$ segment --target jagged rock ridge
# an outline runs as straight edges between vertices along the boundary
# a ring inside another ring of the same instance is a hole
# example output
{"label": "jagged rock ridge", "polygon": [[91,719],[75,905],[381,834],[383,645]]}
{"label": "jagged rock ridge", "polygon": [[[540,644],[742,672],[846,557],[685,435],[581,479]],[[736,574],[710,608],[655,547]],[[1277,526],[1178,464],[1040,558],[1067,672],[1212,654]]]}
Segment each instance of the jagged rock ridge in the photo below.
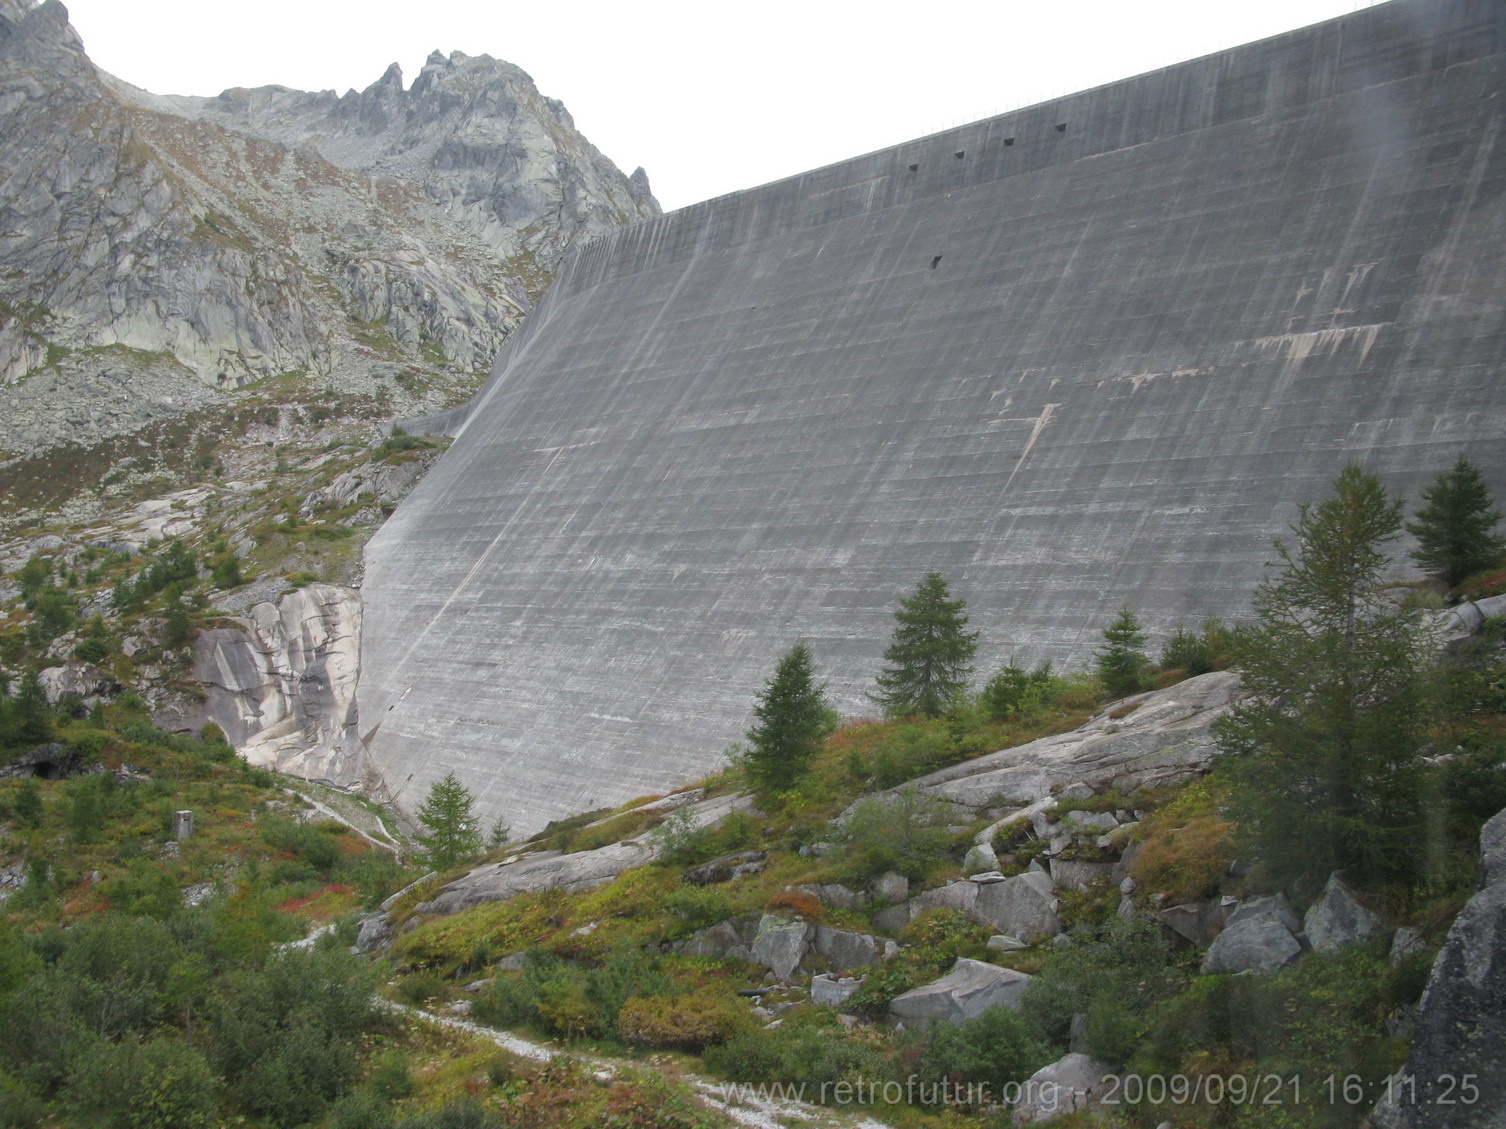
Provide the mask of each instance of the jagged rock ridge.
{"label": "jagged rock ridge", "polygon": [[293,146],[309,145],[337,166],[416,184],[505,257],[526,254],[550,269],[569,246],[659,212],[641,167],[627,178],[577,131],[562,102],[542,96],[527,73],[512,64],[485,55],[469,56],[457,51],[447,57],[435,51],[407,90],[397,63],[365,91],[305,93],[275,86],[229,89],[214,98],[176,98],[168,100],[189,113]]}
{"label": "jagged rock ridge", "polygon": [[[90,62],[60,3],[0,0],[0,388],[7,416],[6,453],[22,454],[66,442],[90,442],[215,400],[215,392],[282,373],[298,373],[336,390],[389,398],[396,413],[443,407],[446,393],[394,379],[442,369],[457,377],[483,370],[523,314],[548,262],[569,242],[658,210],[642,178],[631,183],[575,132],[561,106],[541,97],[516,67],[458,56],[428,68],[410,95],[388,80],[346,100],[287,91],[230,93],[202,113],[195,100],[156,97],[104,74]],[[314,128],[260,128],[249,107],[326,106],[335,112]],[[493,219],[479,223],[463,208],[435,207],[436,197],[469,198],[483,180]],[[400,128],[404,152],[381,130]],[[523,259],[503,262],[498,248]]]}

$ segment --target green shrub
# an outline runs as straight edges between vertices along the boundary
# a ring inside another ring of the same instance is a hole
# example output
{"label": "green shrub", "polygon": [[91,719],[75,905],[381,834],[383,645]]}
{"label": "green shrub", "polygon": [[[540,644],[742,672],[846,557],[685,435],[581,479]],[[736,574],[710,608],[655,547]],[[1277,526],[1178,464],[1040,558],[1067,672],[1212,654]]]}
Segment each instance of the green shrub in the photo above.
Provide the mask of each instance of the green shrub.
{"label": "green shrub", "polygon": [[921,913],[906,925],[900,936],[901,944],[909,950],[905,957],[924,972],[942,972],[951,966],[960,955],[981,955],[991,931],[973,922],[955,910],[939,907]]}
{"label": "green shrub", "polygon": [[849,869],[859,877],[894,871],[913,879],[922,878],[946,852],[950,844],[950,837],[945,827],[951,808],[946,802],[923,794],[914,788],[907,788],[894,795],[863,800],[855,807],[841,829],[844,856]]}
{"label": "green shrub", "polygon": [[80,661],[88,663],[100,663],[110,655],[110,645],[103,639],[91,637],[80,641],[74,648],[74,658]]}
{"label": "green shrub", "polygon": [[329,1101],[343,1093],[354,1078],[359,1060],[360,1037],[371,1021],[373,976],[367,963],[338,950],[283,949],[260,968],[233,973],[212,1015],[215,1063],[224,1073],[231,1091],[246,1108],[281,1126],[294,1125],[317,1117]]}
{"label": "green shrub", "polygon": [[704,1059],[709,1067],[736,1082],[806,1084],[809,1098],[820,1098],[822,1087],[829,1089],[840,1082],[880,1083],[888,1078],[888,1065],[881,1053],[872,1045],[852,1039],[830,1011],[812,1008],[789,1013],[781,1026],[771,1031],[755,1030],[745,1032],[720,1047],[708,1048]]}
{"label": "green shrub", "polygon": [[34,778],[26,778],[11,801],[12,810],[18,819],[26,826],[34,829],[40,826],[43,817],[44,807],[40,789]]}
{"label": "green shrub", "polygon": [[330,1109],[330,1129],[390,1129],[394,1124],[394,1112],[388,1099],[372,1090],[362,1089],[346,1095],[337,1101]]}
{"label": "green shrub", "polygon": [[1003,721],[1015,719],[1055,705],[1065,688],[1065,682],[1053,674],[1052,665],[1048,660],[1029,672],[1010,661],[985,686],[979,697],[979,704],[991,719]]}
{"label": "green shrub", "polygon": [[897,1074],[904,1079],[912,1073],[935,1094],[943,1080],[975,1087],[992,1096],[1001,1094],[1008,1083],[1020,1081],[1056,1057],[1032,1026],[1014,1010],[995,1006],[959,1025],[939,1022],[930,1024],[903,1047],[896,1060]]}
{"label": "green shrub", "polygon": [[308,824],[280,818],[265,818],[260,827],[262,839],[275,849],[293,854],[321,874],[327,875],[340,860],[339,845],[329,836]]}
{"label": "green shrub", "polygon": [[673,891],[665,902],[665,909],[683,920],[690,930],[702,928],[728,918],[731,914],[731,900],[725,892],[714,886],[699,886],[686,884]]}
{"label": "green shrub", "polygon": [[419,971],[402,978],[398,984],[398,993],[405,1001],[414,1006],[422,1006],[430,1000],[444,995],[448,987],[446,980],[435,972]]}
{"label": "green shrub", "polygon": [[42,1123],[47,1111],[43,1101],[28,1091],[23,1084],[4,1071],[0,1071],[0,1127],[7,1129],[28,1129]]}
{"label": "green shrub", "polygon": [[618,1033],[626,1043],[655,1048],[674,1047],[697,1052],[709,1046],[724,1043],[752,1025],[751,1013],[745,1003],[725,992],[707,991],[689,994],[632,998],[623,1005],[617,1020]]}
{"label": "green shrub", "polygon": [[416,1087],[411,1075],[407,1057],[401,1050],[387,1049],[373,1055],[370,1064],[370,1085],[373,1090],[389,1099],[397,1099],[409,1096],[415,1091]]}
{"label": "green shrub", "polygon": [[846,1009],[871,1020],[881,1019],[886,1014],[890,1001],[919,984],[922,975],[915,965],[903,959],[898,959],[883,967],[868,972],[864,983],[846,1002]]}
{"label": "green shrub", "polygon": [[1088,1049],[1093,1055],[1118,1066],[1130,1057],[1151,1006],[1176,994],[1186,982],[1189,975],[1174,957],[1158,923],[1142,918],[1123,919],[1115,916],[1102,924],[1073,933],[1073,944],[1052,953],[1027,987],[1021,1002],[1021,1012],[1045,1037],[1064,1042],[1074,1014],[1086,1015]]}
{"label": "green shrub", "polygon": [[[1135,1072],[1196,1075],[1243,1072],[1299,1080],[1301,1092],[1320,1096],[1296,1109],[1298,1126],[1351,1127],[1367,1110],[1344,1103],[1341,1094],[1324,1088],[1327,1079],[1355,1076],[1372,1097],[1404,1057],[1405,1043],[1386,1034],[1385,1018],[1415,986],[1413,974],[1391,970],[1377,953],[1353,948],[1335,959],[1310,952],[1293,966],[1266,976],[1206,976],[1191,982],[1183,992],[1152,1009],[1145,1035],[1129,1068]],[[1147,1108],[1147,1123],[1174,1113],[1171,1104]],[[1253,1118],[1240,1124],[1260,1124]]]}
{"label": "green shrub", "polygon": [[[651,1030],[662,1033],[669,1028],[652,1026],[659,1022],[668,1023],[664,1005],[627,1007],[635,1001],[689,997],[659,956],[635,949],[614,950],[598,967],[585,969],[546,952],[529,953],[522,973],[498,976],[476,996],[471,1014],[481,1022],[502,1027],[535,1026],[565,1038],[627,1038],[619,1029],[619,1019],[625,1012],[633,1017],[640,1040],[647,1045]],[[688,1004],[691,1011],[702,1005]]]}
{"label": "green shrub", "polygon": [[175,1038],[156,1036],[141,1044],[129,1040],[119,1043],[95,1042],[76,1064],[66,1091],[70,1105],[89,1115],[91,1124],[117,1129],[203,1129],[216,1123],[218,1108],[218,1083],[201,1051]]}

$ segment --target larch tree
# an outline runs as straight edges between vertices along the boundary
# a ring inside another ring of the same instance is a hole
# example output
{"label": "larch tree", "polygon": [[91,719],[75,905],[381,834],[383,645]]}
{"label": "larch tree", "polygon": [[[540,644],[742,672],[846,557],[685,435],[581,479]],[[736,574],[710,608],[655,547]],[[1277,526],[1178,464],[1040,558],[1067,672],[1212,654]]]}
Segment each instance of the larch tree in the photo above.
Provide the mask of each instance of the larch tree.
{"label": "larch tree", "polygon": [[920,582],[914,594],[902,600],[894,614],[896,625],[890,644],[884,653],[885,667],[876,679],[878,690],[872,697],[889,717],[920,715],[936,717],[946,713],[966,689],[976,650],[978,631],[968,632],[964,599],[951,600],[946,580],[937,572],[931,572]]}
{"label": "larch tree", "polygon": [[482,844],[482,836],[473,810],[474,800],[470,792],[451,772],[432,786],[428,797],[418,810],[417,819],[427,832],[417,836],[428,864],[438,870],[445,870],[478,854]]}
{"label": "larch tree", "polygon": [[1319,878],[1345,867],[1357,878],[1400,876],[1423,863],[1423,729],[1428,711],[1424,675],[1426,636],[1417,613],[1402,607],[1381,589],[1382,574],[1391,561],[1385,546],[1400,536],[1403,509],[1375,477],[1352,463],[1338,475],[1331,499],[1301,506],[1291,542],[1277,539],[1273,571],[1253,595],[1257,622],[1241,634],[1238,663],[1248,695],[1216,729],[1236,783],[1232,807],[1242,838],[1274,882]]}

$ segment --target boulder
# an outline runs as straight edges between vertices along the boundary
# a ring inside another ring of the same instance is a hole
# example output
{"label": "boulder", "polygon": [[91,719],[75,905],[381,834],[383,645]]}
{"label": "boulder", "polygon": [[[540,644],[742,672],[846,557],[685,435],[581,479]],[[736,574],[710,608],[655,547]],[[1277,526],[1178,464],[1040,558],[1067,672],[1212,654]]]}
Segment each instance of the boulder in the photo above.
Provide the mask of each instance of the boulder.
{"label": "boulder", "polygon": [[1062,927],[1056,911],[1057,907],[1055,888],[1050,876],[1042,872],[1030,871],[998,883],[975,887],[977,895],[969,916],[997,932],[1010,935],[1027,941],[1060,933]]}
{"label": "boulder", "polygon": [[1084,890],[1098,880],[1107,881],[1111,880],[1115,864],[1108,862],[1094,862],[1052,858],[1049,867],[1049,873],[1057,888]]}
{"label": "boulder", "polygon": [[1293,934],[1300,932],[1302,927],[1299,919],[1283,895],[1279,893],[1240,901],[1233,908],[1229,917],[1229,925],[1246,918],[1259,917],[1271,917],[1278,921]]}
{"label": "boulder", "polygon": [[859,990],[866,981],[865,977],[840,976],[833,974],[818,974],[812,978],[810,989],[810,999],[814,1004],[838,1007]]}
{"label": "boulder", "polygon": [[757,918],[738,918],[720,922],[696,932],[681,947],[681,951],[689,955],[708,957],[720,960],[734,960],[755,964],[752,951],[753,940],[757,933]]}
{"label": "boulder", "polygon": [[993,952],[1003,952],[1016,951],[1027,947],[1026,943],[1017,938],[1001,934],[990,937],[986,943],[986,948]]}
{"label": "boulder", "polygon": [[825,959],[829,967],[838,971],[881,964],[899,950],[892,940],[876,937],[872,935],[816,926],[810,949]]}
{"label": "boulder", "polygon": [[1222,671],[1202,675],[1135,699],[1128,715],[1113,717],[1128,705],[1120,702],[1079,729],[990,754],[921,777],[905,785],[976,812],[1025,807],[1049,798],[1064,778],[1074,785],[1055,794],[1071,798],[1113,787],[1128,795],[1138,787],[1162,787],[1201,776],[1218,751],[1212,724],[1230,710],[1239,693],[1239,677],[1234,672]]}
{"label": "boulder", "polygon": [[1014,1105],[1013,1118],[1017,1124],[1045,1122],[1075,1111],[1087,1111],[1098,1105],[1112,1083],[1104,1083],[1105,1077],[1115,1074],[1113,1066],[1081,1053],[1072,1053],[1034,1073],[1021,1087],[1022,1099]]}
{"label": "boulder", "polygon": [[1115,816],[1109,813],[1092,813],[1081,811],[1070,811],[1060,818],[1058,827],[1064,827],[1080,838],[1089,839],[1117,830],[1119,823]]}
{"label": "boulder", "polygon": [[1378,915],[1358,903],[1336,874],[1329,877],[1323,893],[1309,908],[1304,918],[1304,931],[1312,948],[1326,954],[1332,954],[1349,945],[1364,943],[1384,930],[1384,923]]}
{"label": "boulder", "polygon": [[875,927],[887,932],[898,933],[907,925],[910,919],[910,908],[907,903],[889,907],[876,913],[872,917],[872,922]]}
{"label": "boulder", "polygon": [[814,928],[805,921],[766,914],[761,918],[751,949],[751,963],[765,966],[781,981],[789,979],[804,958]]}
{"label": "boulder", "polygon": [[683,880],[691,884],[701,886],[728,881],[746,875],[757,874],[764,869],[767,853],[763,851],[741,851],[718,858],[685,871]]}
{"label": "boulder", "polygon": [[936,1020],[959,1024],[994,1006],[1016,1007],[1031,977],[1021,972],[966,958],[958,958],[951,970],[939,979],[906,992],[892,1000],[889,1006],[889,1014],[894,1020],[911,1025],[921,1025]]}
{"label": "boulder", "polygon": [[360,921],[354,948],[361,953],[369,953],[386,949],[393,941],[393,922],[386,912],[380,910],[364,916]]}
{"label": "boulder", "polygon": [[1297,929],[1297,919],[1281,894],[1242,903],[1234,911],[1227,925],[1210,946],[1202,964],[1202,973],[1272,972],[1288,964],[1300,954],[1301,946],[1294,935]]}
{"label": "boulder", "polygon": [[633,842],[609,844],[594,850],[564,855],[537,855],[481,865],[443,887],[434,898],[415,907],[416,912],[434,914],[455,913],[483,903],[505,900],[519,893],[557,888],[571,894],[611,881],[623,871],[652,861],[656,853],[655,847]]}
{"label": "boulder", "polygon": [[1425,948],[1425,939],[1421,930],[1411,927],[1402,926],[1396,930],[1389,950],[1388,959],[1390,966],[1395,967]]}
{"label": "boulder", "polygon": [[906,877],[890,870],[877,877],[872,884],[873,895],[878,901],[892,905],[902,902],[909,896],[909,881]]}
{"label": "boulder", "polygon": [[1219,898],[1203,902],[1196,902],[1170,907],[1156,913],[1157,920],[1175,934],[1199,948],[1208,948],[1227,924],[1237,903],[1233,898]]}
{"label": "boulder", "polygon": [[976,843],[967,851],[963,861],[963,873],[967,875],[974,875],[983,872],[997,871],[999,865],[999,861],[992,845],[986,842]]}
{"label": "boulder", "polygon": [[969,880],[961,880],[922,893],[904,903],[882,911],[873,917],[874,924],[879,928],[895,931],[902,929],[911,920],[930,909],[947,908],[974,918],[974,906],[979,896],[980,886]]}

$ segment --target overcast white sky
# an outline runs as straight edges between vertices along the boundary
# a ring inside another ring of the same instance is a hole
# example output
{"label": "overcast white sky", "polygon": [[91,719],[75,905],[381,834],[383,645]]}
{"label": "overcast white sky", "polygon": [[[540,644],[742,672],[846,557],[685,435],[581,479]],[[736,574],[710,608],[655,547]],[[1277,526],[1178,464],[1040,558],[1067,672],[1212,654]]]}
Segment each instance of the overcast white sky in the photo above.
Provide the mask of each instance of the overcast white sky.
{"label": "overcast white sky", "polygon": [[473,0],[64,0],[93,60],[109,72],[156,93],[214,94],[227,87],[278,84],[308,90],[365,88],[396,60],[410,82],[432,49],[498,56],[528,70],[544,94],[563,100],[582,132],[626,172],[641,164],[666,211],[970,121],[1370,6],[1370,0],[973,0],[895,3],[878,0],[765,0],[753,5],[710,0],[477,2]]}

